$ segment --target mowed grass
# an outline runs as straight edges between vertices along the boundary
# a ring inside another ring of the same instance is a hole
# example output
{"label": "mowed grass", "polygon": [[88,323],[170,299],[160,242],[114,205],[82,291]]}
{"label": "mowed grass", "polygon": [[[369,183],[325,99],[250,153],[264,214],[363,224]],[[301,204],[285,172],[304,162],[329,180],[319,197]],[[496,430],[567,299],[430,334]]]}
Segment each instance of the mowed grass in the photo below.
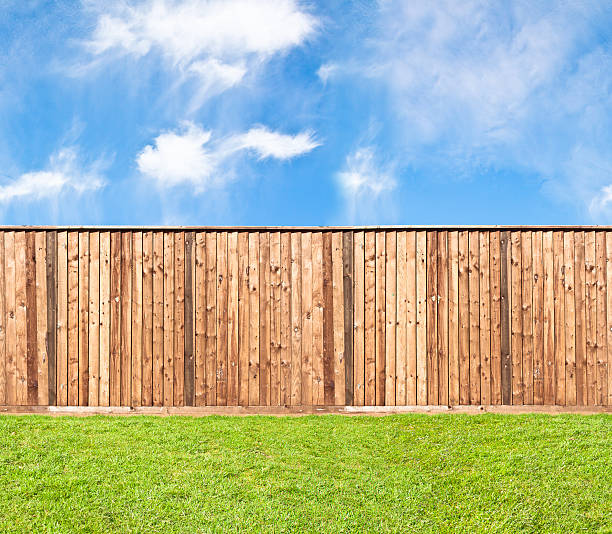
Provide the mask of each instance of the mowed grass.
{"label": "mowed grass", "polygon": [[358,531],[495,532],[612,532],[612,415],[581,416],[409,415],[378,417],[330,416],[284,417],[88,417],[0,416],[0,531],[176,532],[216,531],[323,532]]}

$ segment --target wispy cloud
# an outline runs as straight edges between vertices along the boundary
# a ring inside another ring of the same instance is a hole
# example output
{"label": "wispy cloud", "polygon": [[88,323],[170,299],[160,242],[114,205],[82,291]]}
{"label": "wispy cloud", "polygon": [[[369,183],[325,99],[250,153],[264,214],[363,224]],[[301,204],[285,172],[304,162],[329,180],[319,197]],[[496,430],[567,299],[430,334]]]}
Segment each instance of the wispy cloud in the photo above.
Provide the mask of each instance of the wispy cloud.
{"label": "wispy cloud", "polygon": [[295,0],[260,0],[256,2],[249,0],[148,0],[137,5],[129,5],[124,3],[92,7],[98,14],[97,22],[91,38],[84,45],[96,57],[115,57],[127,55],[139,58],[155,52],[162,57],[166,66],[182,82],[196,75],[201,81],[191,106],[200,105],[207,98],[237,85],[250,69],[276,54],[282,53],[302,44],[313,36],[319,25],[319,21]]}
{"label": "wispy cloud", "polygon": [[104,166],[102,162],[98,161],[89,166],[82,165],[78,159],[78,150],[74,147],[68,147],[60,150],[51,156],[48,166],[42,170],[24,173],[15,179],[0,185],[0,202],[6,204],[17,200],[29,202],[56,198],[63,193],[81,194],[88,191],[92,192],[100,189],[104,186],[105,181],[101,173]]}
{"label": "wispy cloud", "polygon": [[[601,174],[581,171],[576,175],[576,156],[601,163],[597,167],[608,167],[612,160],[609,154],[612,126],[612,55],[602,47],[599,25],[601,12],[606,9],[599,1],[565,2],[552,8],[543,2],[482,2],[478,1],[404,2],[400,0],[380,1],[375,27],[365,45],[332,63],[340,65],[334,72],[335,76],[358,77],[386,90],[390,112],[394,116],[400,136],[401,164],[435,176],[481,176],[491,170],[506,170],[524,176],[536,177],[545,184],[545,191],[553,191],[588,215],[597,213],[590,208],[592,197],[601,189]],[[333,81],[322,66],[321,79]]]}
{"label": "wispy cloud", "polygon": [[346,204],[346,215],[354,222],[363,222],[357,220],[358,216],[363,219],[374,215],[376,210],[381,208],[380,201],[387,206],[390,200],[387,194],[393,191],[397,185],[393,163],[382,163],[379,158],[373,146],[359,148],[347,156],[342,170],[337,173],[336,177]]}
{"label": "wispy cloud", "polygon": [[157,185],[165,188],[180,185],[191,185],[196,192],[201,192],[213,184],[222,185],[228,178],[228,174],[224,172],[223,167],[233,155],[240,151],[253,152],[258,155],[259,159],[272,158],[282,160],[290,159],[311,151],[319,145],[311,132],[303,132],[293,136],[272,131],[264,127],[256,127],[245,133],[232,134],[226,138],[211,140],[211,132],[203,130],[200,126],[189,121],[184,121],[178,131],[165,132],[156,137],[153,145],[147,145],[136,158],[138,168],[142,175],[155,181]]}

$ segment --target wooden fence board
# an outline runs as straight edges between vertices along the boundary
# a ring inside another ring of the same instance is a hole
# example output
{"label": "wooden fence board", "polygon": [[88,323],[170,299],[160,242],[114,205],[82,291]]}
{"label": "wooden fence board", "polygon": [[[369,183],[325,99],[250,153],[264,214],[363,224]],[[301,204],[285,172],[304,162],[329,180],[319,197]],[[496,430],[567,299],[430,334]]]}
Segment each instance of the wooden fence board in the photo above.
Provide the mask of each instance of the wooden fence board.
{"label": "wooden fence board", "polygon": [[598,231],[596,234],[596,260],[597,266],[596,270],[597,294],[597,336],[596,340],[597,382],[596,405],[607,405],[608,391],[607,360],[608,359],[607,312],[606,308],[607,302],[606,288],[607,274],[607,263],[606,236],[604,232]]}
{"label": "wooden fence board", "polygon": [[565,309],[565,293],[564,286],[565,282],[564,271],[564,241],[562,232],[553,232],[554,287],[554,323],[555,345],[555,400],[556,404],[565,405],[565,319],[564,315]]}
{"label": "wooden fence board", "polygon": [[290,297],[291,303],[291,386],[290,405],[299,405],[301,402],[302,390],[301,392],[302,338],[302,304],[301,300],[302,292],[302,234],[297,232],[291,233],[291,293]]}
{"label": "wooden fence board", "polygon": [[427,232],[427,241],[426,245],[427,253],[427,307],[426,320],[427,342],[426,354],[427,362],[426,375],[427,373],[427,404],[434,405],[438,404],[438,361],[437,334],[438,328],[437,319],[438,297],[438,289],[437,285],[438,277],[438,251],[437,232]]}
{"label": "wooden fence board", "polygon": [[396,244],[397,250],[396,258],[397,300],[396,335],[396,397],[395,401],[397,405],[402,406],[406,405],[407,350],[407,332],[408,328],[407,313],[408,300],[407,289],[408,285],[407,274],[407,255],[406,251],[407,239],[407,232],[397,232]]}
{"label": "wooden fence board", "polygon": [[37,310],[36,287],[37,278],[36,275],[36,234],[32,230],[25,233],[25,244],[26,248],[25,253],[25,279],[26,283],[25,292],[26,314],[26,385],[27,389],[26,398],[28,405],[36,405],[38,402],[38,359]]}
{"label": "wooden fence board", "polygon": [[100,374],[99,385],[99,401],[101,406],[108,406],[110,402],[110,326],[111,290],[111,236],[110,232],[100,232],[100,327],[99,370]]}
{"label": "wooden fence board", "polygon": [[438,234],[438,256],[437,265],[438,269],[437,278],[437,360],[434,366],[437,368],[438,382],[438,398],[434,399],[438,405],[448,405],[449,401],[449,383],[448,378],[449,356],[449,269],[448,246],[448,232],[441,230]]}
{"label": "wooden fence board", "polygon": [[[35,271],[36,326],[37,338],[36,336],[37,364],[37,397],[33,399],[34,403],[42,406],[49,405],[49,362],[47,340],[48,333],[47,324],[47,270],[46,252],[47,252],[45,232],[39,231],[35,233]],[[0,296],[0,310],[2,307]]]}
{"label": "wooden fence board", "polygon": [[511,273],[510,234],[507,230],[500,233],[500,322],[501,340],[500,344],[501,356],[501,376],[502,404],[507,405],[512,404],[512,367],[510,313],[510,287]]}
{"label": "wooden fence board", "polygon": [[79,403],[79,361],[80,357],[79,336],[79,233],[74,231],[68,233],[68,342],[68,405],[76,407]]}
{"label": "wooden fence board", "polygon": [[587,405],[591,406],[595,405],[596,395],[596,385],[597,381],[596,372],[596,335],[597,313],[596,282],[596,247],[595,232],[585,232],[585,301],[586,309],[585,313],[586,317],[585,323],[586,333],[586,375]]}
{"label": "wooden fence board", "polygon": [[459,404],[470,404],[470,317],[469,274],[470,269],[469,256],[469,239],[468,232],[461,231],[458,237],[458,300],[459,304],[458,317],[459,322],[458,339],[459,391]]}
{"label": "wooden fence board", "polygon": [[448,334],[449,340],[448,363],[448,404],[453,405],[458,405],[460,397],[459,388],[459,304],[459,236],[458,232],[448,232],[448,296]]}
{"label": "wooden fence board", "polygon": [[480,255],[479,232],[469,232],[469,269],[468,273],[469,283],[469,348],[470,352],[469,359],[469,376],[470,404],[480,404],[481,400],[481,362],[480,339]]}
{"label": "wooden fence board", "polygon": [[[46,300],[47,321],[46,330],[46,344],[48,360],[48,404],[57,405],[57,308],[58,304],[57,297],[57,232],[53,231],[45,231],[46,245]],[[4,321],[4,313],[6,304],[5,297],[4,248],[4,233],[0,238],[0,321]],[[4,351],[5,331],[5,322],[2,322],[2,334],[0,334],[0,348]]]}
{"label": "wooden fence board", "polygon": [[397,373],[396,364],[396,344],[397,334],[396,330],[397,316],[397,236],[396,232],[386,232],[386,238],[385,249],[386,253],[385,262],[385,287],[384,291],[385,303],[385,397],[384,403],[388,406],[392,406],[396,405],[396,377]]}
{"label": "wooden fence board", "polygon": [[[365,403],[365,236],[364,232],[360,231],[354,233],[354,237],[353,241],[354,249],[353,255],[354,259],[354,291],[353,295],[354,307],[354,333],[353,337],[354,345],[353,355],[354,369],[354,393],[353,397],[355,406],[363,406]],[[316,273],[317,265],[316,260],[313,253],[313,267]]]}
{"label": "wooden fence board", "polygon": [[544,323],[543,327],[544,331],[543,380],[543,403],[547,405],[555,404],[555,328],[556,320],[554,315],[556,310],[555,297],[555,274],[553,252],[553,232],[549,231],[543,233],[543,259],[544,281]]}
{"label": "wooden fence board", "polygon": [[248,275],[249,283],[249,335],[248,339],[249,347],[249,405],[260,405],[259,392],[259,370],[260,364],[259,341],[260,318],[259,317],[259,232],[249,233],[249,250],[248,254],[249,262],[249,271]]}
{"label": "wooden fence board", "polygon": [[[173,349],[174,355],[173,406],[184,406],[185,384],[185,283],[185,232],[176,232],[174,235],[174,284],[175,288],[174,301],[174,338]],[[136,334],[142,336],[140,329]],[[142,276],[142,270],[140,267],[140,276]]]}
{"label": "wooden fence board", "polygon": [[417,261],[416,250],[416,232],[410,230],[406,235],[406,334],[406,404],[412,406],[417,406],[417,315],[418,309],[416,285],[417,280],[416,277]]}
{"label": "wooden fence board", "polygon": [[574,270],[575,288],[575,301],[576,321],[575,325],[576,335],[576,405],[583,406],[587,405],[586,356],[586,316],[585,297],[586,293],[585,286],[585,259],[584,232],[575,232],[574,240],[575,252],[575,266]]}
{"label": "wooden fence board", "polygon": [[132,248],[133,256],[131,277],[132,292],[131,309],[131,351],[132,357],[131,364],[131,387],[132,397],[131,404],[135,406],[139,406],[143,405],[143,236],[142,232],[133,232],[132,237]]}
{"label": "wooden fence board", "polygon": [[333,286],[332,253],[333,246],[331,232],[324,232],[323,235],[323,360],[324,382],[324,403],[327,405],[333,405],[335,401],[334,345],[333,298]]}
{"label": "wooden fence board", "polygon": [[[343,340],[344,345],[345,385],[345,405],[354,405],[353,393],[354,395],[354,366],[353,343],[354,308],[353,299],[353,232],[341,232],[342,244],[343,286],[343,309],[344,313],[343,322],[344,331]],[[309,293],[305,290],[305,294]]]}
{"label": "wooden fence board", "polygon": [[[216,402],[218,406],[223,406],[227,405],[228,374],[228,356],[229,350],[228,339],[228,256],[227,252],[228,248],[227,232],[217,232],[217,285],[216,289],[217,297],[217,323],[216,327],[217,333],[217,397]],[[265,392],[269,392],[269,385],[266,385]],[[264,268],[262,264],[260,271],[260,275]],[[267,375],[269,377],[269,368]],[[268,271],[267,265],[265,268]]]}
{"label": "wooden fence board", "polygon": [[375,300],[376,304],[375,333],[376,344],[375,349],[375,372],[376,378],[375,385],[376,391],[375,395],[376,399],[376,405],[384,405],[385,401],[385,393],[386,371],[385,365],[386,361],[385,336],[385,315],[386,297],[385,293],[386,245],[385,232],[376,232],[375,236],[376,258],[376,265]]}
{"label": "wooden fence board", "polygon": [[544,314],[545,312],[543,307],[544,299],[543,248],[543,236],[541,231],[532,232],[533,275],[533,307],[532,309],[533,327],[533,404],[539,405],[543,404],[543,389],[544,345]]}
{"label": "wooden fence board", "polygon": [[90,250],[89,263],[89,282],[88,337],[88,367],[89,371],[88,398],[87,404],[90,406],[100,406],[100,401],[99,397],[100,389],[100,232],[91,232],[89,238],[89,246]]}
{"label": "wooden fence board", "polygon": [[[153,317],[154,307],[153,276],[154,267],[153,264],[153,232],[144,232],[142,246],[142,404],[145,406],[153,406],[153,329],[154,321]],[[186,313],[185,321],[186,335],[187,342],[187,331],[190,325],[190,319]],[[193,374],[192,373],[190,404],[187,405],[193,405]],[[193,361],[193,348],[192,346],[191,358]]]}
{"label": "wooden fence board", "polygon": [[291,355],[292,351],[291,342],[291,276],[292,272],[291,267],[291,235],[286,231],[281,234],[281,294],[280,298],[281,312],[280,336],[281,350],[281,371],[280,390],[281,406],[287,406],[290,404],[291,396]]}
{"label": "wooden fence board", "polygon": [[[68,239],[66,231],[58,232],[57,255],[57,275],[58,279],[57,298],[57,344],[56,355],[57,377],[56,381],[57,391],[57,404],[61,406],[67,406],[68,379],[67,366],[68,343],[67,339],[68,316],[67,305],[68,291],[67,248]],[[8,232],[5,236],[6,264],[6,270],[7,311],[14,308],[14,238],[10,240],[12,232]],[[11,347],[11,323],[15,322],[10,320],[7,323],[7,358],[10,354],[9,348],[15,349]],[[10,272],[9,251],[12,255],[13,271]]]}
{"label": "wooden fence board", "polygon": [[491,317],[490,260],[490,249],[489,234],[486,232],[479,232],[479,286],[480,296],[479,343],[481,359],[480,368],[480,402],[484,405],[492,405],[491,388]]}
{"label": "wooden fence board", "polygon": [[418,405],[427,405],[428,384],[427,365],[427,236],[425,231],[420,231],[416,233],[416,306],[417,310],[416,315],[416,347],[417,389],[416,400]]}
{"label": "wooden fence board", "polygon": [[[306,231],[302,236],[302,308],[301,312],[302,330],[302,354],[301,377],[301,405],[312,405],[312,393],[313,377],[312,373],[313,327],[313,286],[312,239],[312,233]],[[267,303],[268,298],[264,299]]]}
{"label": "wooden fence board", "polygon": [[[120,303],[121,324],[120,329],[120,401],[122,406],[129,406],[132,402],[132,372],[131,333],[132,320],[131,316],[132,310],[132,232],[121,232],[121,280]],[[169,383],[168,387],[172,390],[172,377],[170,376],[168,381]],[[167,405],[172,406],[171,398]]]}
{"label": "wooden fence board", "polygon": [[574,264],[574,232],[568,232],[564,237],[565,288],[565,342],[566,350],[565,357],[566,391],[566,404],[571,405],[576,405],[575,355],[575,317]]}
{"label": "wooden fence board", "polygon": [[[365,234],[365,246],[364,255],[365,261],[364,290],[365,294],[364,313],[364,337],[365,353],[364,371],[365,405],[376,405],[376,243],[376,236],[374,232],[367,231]],[[425,298],[423,294],[423,302]]]}
{"label": "wooden fence board", "polygon": [[238,318],[239,314],[238,309],[239,270],[238,253],[238,232],[230,232],[228,236],[228,349],[228,369],[227,402],[228,406],[234,406],[238,405],[239,377],[238,371],[239,355],[239,329]]}
{"label": "wooden fence board", "polygon": [[522,405],[524,400],[522,337],[522,293],[521,289],[522,285],[522,253],[521,232],[517,231],[510,234],[510,253],[511,267],[510,274],[511,280],[510,284],[511,318],[512,384],[512,405]]}
{"label": "wooden fence board", "polygon": [[311,241],[312,247],[312,304],[313,308],[312,329],[312,401],[314,406],[323,405],[325,401],[324,386],[324,346],[323,342],[324,338],[323,327],[324,311],[323,288],[323,234],[320,232],[313,232]]}
{"label": "wooden fence board", "polygon": [[163,293],[163,367],[163,406],[172,406],[174,399],[174,331],[175,325],[174,321],[175,281],[175,257],[174,234],[170,232],[164,232],[163,239],[163,278],[164,282]]}
{"label": "wooden fence board", "polygon": [[494,231],[489,235],[490,249],[490,276],[491,328],[490,383],[490,400],[492,405],[502,405],[502,384],[501,371],[502,367],[501,348],[501,270],[500,231]]}
{"label": "wooden fence board", "polygon": [[522,391],[524,404],[533,404],[533,317],[532,313],[533,291],[532,240],[532,232],[522,232],[521,241],[521,273],[522,277],[521,282],[521,307],[522,313],[521,317],[522,333]]}
{"label": "wooden fence board", "polygon": [[161,232],[154,232],[152,237],[153,239],[153,274],[152,278],[153,288],[153,329],[152,334],[153,340],[152,359],[152,382],[153,386],[152,403],[155,406],[162,406],[164,397],[164,323],[164,234]]}

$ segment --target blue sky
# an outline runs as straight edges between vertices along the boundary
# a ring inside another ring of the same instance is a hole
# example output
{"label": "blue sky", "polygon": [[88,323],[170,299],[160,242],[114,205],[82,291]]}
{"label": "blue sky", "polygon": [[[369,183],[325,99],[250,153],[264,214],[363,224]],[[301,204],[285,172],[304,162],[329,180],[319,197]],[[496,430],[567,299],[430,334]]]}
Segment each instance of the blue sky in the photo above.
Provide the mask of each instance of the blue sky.
{"label": "blue sky", "polygon": [[223,0],[68,1],[0,0],[0,223],[9,224],[345,225],[350,224],[611,224],[612,220],[612,3],[596,1],[375,1]]}

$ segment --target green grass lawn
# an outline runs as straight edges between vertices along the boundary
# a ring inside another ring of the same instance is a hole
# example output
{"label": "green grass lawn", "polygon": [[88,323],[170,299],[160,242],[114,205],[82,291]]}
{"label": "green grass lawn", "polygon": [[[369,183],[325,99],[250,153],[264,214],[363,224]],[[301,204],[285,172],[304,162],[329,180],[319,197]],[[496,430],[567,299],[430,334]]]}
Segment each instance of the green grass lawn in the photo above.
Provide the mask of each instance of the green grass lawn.
{"label": "green grass lawn", "polygon": [[612,416],[403,415],[382,417],[329,416],[290,417],[88,417],[0,416],[0,531],[179,532],[212,531],[299,531],[552,532],[612,532]]}

